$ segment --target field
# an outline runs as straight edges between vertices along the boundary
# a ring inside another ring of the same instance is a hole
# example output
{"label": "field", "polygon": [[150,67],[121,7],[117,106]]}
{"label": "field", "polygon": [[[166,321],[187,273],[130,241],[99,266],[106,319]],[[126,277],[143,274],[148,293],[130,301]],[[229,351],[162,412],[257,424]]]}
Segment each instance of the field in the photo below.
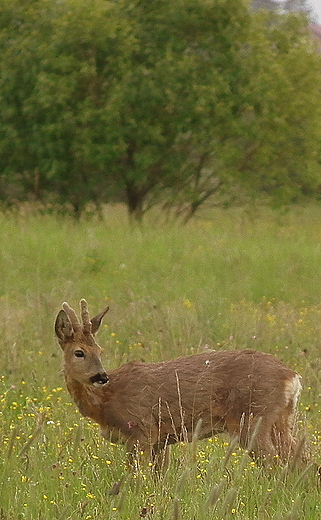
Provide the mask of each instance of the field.
{"label": "field", "polygon": [[103,348],[103,364],[107,370],[130,360],[156,361],[209,349],[231,349],[254,348],[274,354],[302,375],[303,387],[297,422],[298,436],[309,439],[313,459],[321,463],[321,207],[296,208],[283,215],[260,208],[251,212],[241,209],[212,211],[208,219],[194,220],[184,227],[174,223],[161,223],[159,215],[151,215],[142,227],[129,225],[122,207],[106,208],[103,221],[90,216],[78,222],[64,216],[35,214],[26,207],[13,214],[0,214],[1,265],[0,298],[1,354],[0,411],[1,467],[0,520],[134,519],[171,520],[233,519],[240,520],[319,519],[321,515],[320,486],[314,469],[261,468],[226,437],[172,447],[169,469],[158,479],[154,478],[152,468],[137,461],[136,471],[128,468],[125,448],[108,443],[100,438],[97,426],[82,418],[68,395],[60,372],[61,352],[52,332],[55,317],[65,299],[76,309],[80,298],[86,298],[94,315],[107,304],[111,307],[97,339]]}

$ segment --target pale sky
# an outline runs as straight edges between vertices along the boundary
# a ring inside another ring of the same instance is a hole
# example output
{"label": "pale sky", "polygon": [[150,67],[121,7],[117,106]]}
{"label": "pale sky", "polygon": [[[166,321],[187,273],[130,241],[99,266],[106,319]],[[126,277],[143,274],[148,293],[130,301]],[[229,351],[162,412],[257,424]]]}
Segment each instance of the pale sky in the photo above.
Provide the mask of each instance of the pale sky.
{"label": "pale sky", "polygon": [[321,0],[308,0],[307,3],[311,8],[313,13],[317,18],[317,23],[321,24]]}

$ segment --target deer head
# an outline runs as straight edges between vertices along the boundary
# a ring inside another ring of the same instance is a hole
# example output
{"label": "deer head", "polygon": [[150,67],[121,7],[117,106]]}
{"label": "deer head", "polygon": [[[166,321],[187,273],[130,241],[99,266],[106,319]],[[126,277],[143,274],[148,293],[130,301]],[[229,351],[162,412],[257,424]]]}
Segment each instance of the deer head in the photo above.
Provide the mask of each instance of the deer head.
{"label": "deer head", "polygon": [[110,307],[105,308],[101,313],[91,319],[89,317],[87,301],[83,299],[80,302],[81,319],[82,323],[80,323],[74,310],[65,302],[57,316],[55,324],[55,332],[58,338],[59,343],[62,348],[64,357],[64,369],[66,378],[73,380],[85,385],[100,387],[108,384],[108,377],[102,365],[100,357],[101,349],[95,340],[95,335],[99,328],[102,320]]}

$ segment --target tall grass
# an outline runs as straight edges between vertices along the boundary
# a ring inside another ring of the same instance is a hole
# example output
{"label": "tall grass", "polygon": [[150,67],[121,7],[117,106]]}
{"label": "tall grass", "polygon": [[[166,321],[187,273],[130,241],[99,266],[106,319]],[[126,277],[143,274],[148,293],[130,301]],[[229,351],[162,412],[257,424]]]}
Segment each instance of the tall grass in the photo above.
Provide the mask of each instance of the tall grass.
{"label": "tall grass", "polygon": [[254,215],[243,210],[213,211],[207,220],[194,220],[184,227],[174,223],[161,224],[156,214],[142,227],[130,226],[122,207],[108,207],[103,220],[90,218],[77,222],[62,216],[38,215],[26,210],[14,215],[0,214],[0,319],[2,346],[0,354],[1,371],[0,394],[1,473],[0,518],[5,520],[30,519],[189,519],[315,519],[320,518],[319,490],[314,470],[261,469],[236,446],[228,451],[229,441],[224,437],[198,443],[197,447],[178,445],[172,449],[170,467],[160,480],[154,479],[150,468],[142,463],[135,472],[127,468],[125,450],[100,439],[97,427],[81,417],[67,394],[60,373],[60,353],[53,334],[53,322],[63,300],[76,307],[84,296],[95,314],[108,302],[110,309],[98,340],[104,348],[103,361],[107,370],[132,359],[154,361],[211,348],[255,348],[273,353],[302,374],[304,387],[299,411],[298,426],[300,434],[309,437],[313,458],[320,459],[321,427],[320,289],[321,283],[321,210],[316,207],[297,209],[282,215],[261,209]]}

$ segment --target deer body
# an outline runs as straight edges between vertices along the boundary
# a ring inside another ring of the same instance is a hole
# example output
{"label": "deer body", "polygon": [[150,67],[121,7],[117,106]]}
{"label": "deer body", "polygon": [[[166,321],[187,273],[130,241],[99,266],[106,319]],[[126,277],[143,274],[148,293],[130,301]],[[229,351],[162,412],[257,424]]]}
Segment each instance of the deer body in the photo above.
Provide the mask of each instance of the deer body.
{"label": "deer body", "polygon": [[[210,437],[223,431],[237,437],[242,447],[247,448],[251,444],[251,450],[255,457],[265,458],[277,456],[285,462],[295,449],[293,429],[296,406],[301,387],[300,376],[271,355],[251,350],[207,352],[158,363],[129,363],[107,373],[101,365],[99,348],[94,339],[94,334],[106,310],[83,326],[76,322],[76,314],[65,303],[56,320],[56,332],[64,353],[64,373],[68,390],[82,414],[99,424],[103,436],[114,442],[126,442],[129,451],[133,451],[138,444],[141,450],[155,454],[168,445],[180,441],[191,441],[196,428],[198,438]],[[82,299],[83,319],[88,317],[86,302]]]}

